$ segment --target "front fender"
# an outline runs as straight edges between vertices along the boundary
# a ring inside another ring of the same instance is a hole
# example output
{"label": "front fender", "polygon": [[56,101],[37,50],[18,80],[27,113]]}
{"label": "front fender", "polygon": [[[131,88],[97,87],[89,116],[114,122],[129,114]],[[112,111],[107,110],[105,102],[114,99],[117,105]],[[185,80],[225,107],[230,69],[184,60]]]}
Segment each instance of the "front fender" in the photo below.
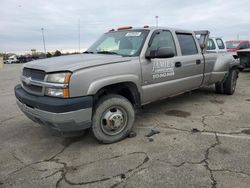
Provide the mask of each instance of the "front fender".
{"label": "front fender", "polygon": [[129,74],[125,74],[127,75],[121,75],[105,77],[100,79],[96,80],[90,84],[89,89],[88,87],[87,95],[92,95],[96,94],[99,90],[106,86],[121,83],[126,82],[130,82],[134,83],[137,87],[138,90],[141,94],[141,89],[139,84],[140,82],[139,77],[135,75]]}

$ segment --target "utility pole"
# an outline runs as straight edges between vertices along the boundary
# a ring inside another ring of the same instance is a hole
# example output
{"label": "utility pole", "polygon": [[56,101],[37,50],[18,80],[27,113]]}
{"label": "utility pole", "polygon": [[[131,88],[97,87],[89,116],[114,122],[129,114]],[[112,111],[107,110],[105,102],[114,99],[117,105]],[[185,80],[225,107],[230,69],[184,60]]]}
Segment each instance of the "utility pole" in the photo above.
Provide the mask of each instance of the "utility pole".
{"label": "utility pole", "polygon": [[156,22],[156,27],[158,27],[158,22],[159,16],[155,16]]}
{"label": "utility pole", "polygon": [[46,50],[45,41],[44,32],[44,28],[41,28],[43,41],[44,50],[45,56],[46,58]]}
{"label": "utility pole", "polygon": [[80,23],[80,18],[78,21],[78,42],[79,54],[80,52],[80,44],[81,36]]}

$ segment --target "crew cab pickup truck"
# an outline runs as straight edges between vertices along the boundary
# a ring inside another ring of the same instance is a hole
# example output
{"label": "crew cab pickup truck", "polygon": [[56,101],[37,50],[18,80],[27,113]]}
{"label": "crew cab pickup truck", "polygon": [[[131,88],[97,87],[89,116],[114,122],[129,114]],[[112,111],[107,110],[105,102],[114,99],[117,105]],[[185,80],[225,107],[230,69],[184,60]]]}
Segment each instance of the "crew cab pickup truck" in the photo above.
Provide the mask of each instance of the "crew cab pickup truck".
{"label": "crew cab pickup truck", "polygon": [[223,38],[216,37],[213,37],[209,38],[207,46],[207,52],[210,53],[223,53],[227,52],[226,46],[223,40],[221,39]]}
{"label": "crew cab pickup truck", "polygon": [[[209,36],[209,31],[200,31],[196,32],[162,27],[150,27],[146,26],[139,28],[125,27],[110,31],[102,35],[88,50],[81,54],[38,60],[23,65],[21,80],[21,84],[15,87],[15,93],[18,105],[25,115],[35,122],[60,131],[78,131],[90,128],[97,140],[103,143],[112,143],[124,139],[132,130],[135,118],[135,109],[157,100],[173,96],[208,85],[215,84],[216,92],[230,95],[234,93],[238,76],[238,64],[232,56],[227,54],[219,55],[215,53],[206,54],[206,47]],[[195,38],[200,34],[199,41]]]}

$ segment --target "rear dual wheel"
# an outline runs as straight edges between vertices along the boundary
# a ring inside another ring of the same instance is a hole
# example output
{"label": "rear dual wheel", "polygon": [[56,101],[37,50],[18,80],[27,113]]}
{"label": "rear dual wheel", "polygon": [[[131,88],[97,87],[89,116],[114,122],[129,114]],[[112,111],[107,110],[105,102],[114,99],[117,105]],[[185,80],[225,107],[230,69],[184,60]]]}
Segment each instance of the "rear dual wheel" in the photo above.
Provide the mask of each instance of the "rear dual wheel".
{"label": "rear dual wheel", "polygon": [[239,71],[236,69],[232,69],[231,71],[230,69],[229,75],[228,75],[226,80],[224,82],[215,84],[215,87],[216,93],[225,94],[231,95],[234,94],[236,88],[238,76]]}

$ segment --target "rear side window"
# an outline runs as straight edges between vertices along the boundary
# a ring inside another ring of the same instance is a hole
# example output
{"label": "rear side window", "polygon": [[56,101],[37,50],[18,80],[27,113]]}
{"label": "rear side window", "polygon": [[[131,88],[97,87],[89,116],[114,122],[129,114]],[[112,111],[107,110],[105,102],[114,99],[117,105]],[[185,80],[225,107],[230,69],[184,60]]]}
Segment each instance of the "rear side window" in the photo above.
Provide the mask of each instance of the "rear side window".
{"label": "rear side window", "polygon": [[214,41],[211,39],[208,40],[207,50],[215,50],[216,48]]}
{"label": "rear side window", "polygon": [[216,43],[217,43],[219,49],[225,49],[225,47],[224,42],[220,39],[216,39]]}
{"label": "rear side window", "polygon": [[198,50],[194,39],[192,34],[189,34],[177,33],[177,37],[179,42],[182,54],[183,55],[190,55],[197,54],[198,52]]}

